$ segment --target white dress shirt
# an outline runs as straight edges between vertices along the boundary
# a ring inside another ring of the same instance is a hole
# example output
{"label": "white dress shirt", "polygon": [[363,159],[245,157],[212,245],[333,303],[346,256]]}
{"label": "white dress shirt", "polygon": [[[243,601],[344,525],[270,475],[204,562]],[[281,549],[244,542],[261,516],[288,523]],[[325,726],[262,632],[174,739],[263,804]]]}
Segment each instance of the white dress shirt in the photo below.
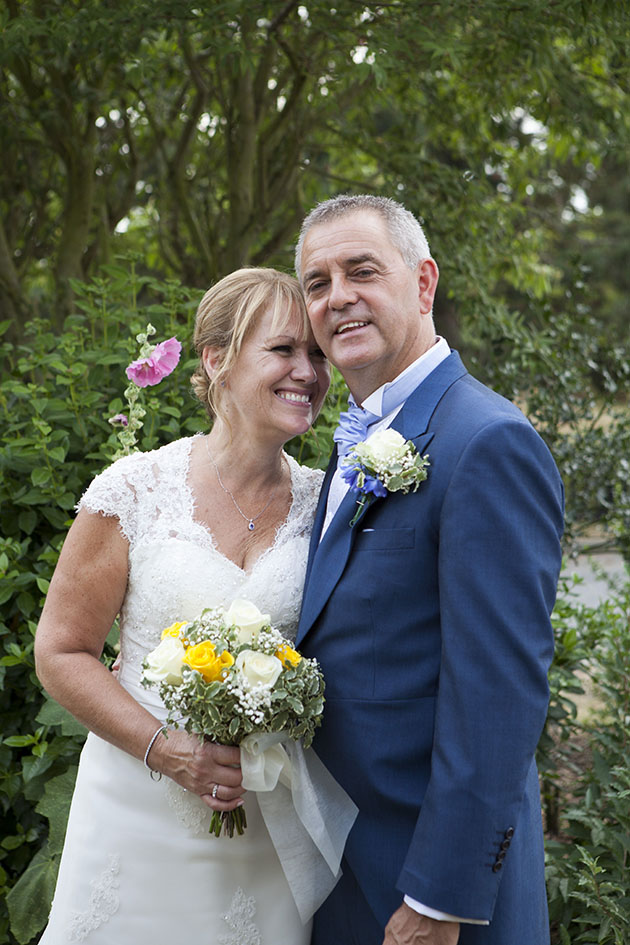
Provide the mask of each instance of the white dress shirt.
{"label": "white dress shirt", "polygon": [[[450,347],[444,338],[438,337],[435,344],[402,372],[396,379],[412,373],[417,377],[417,387],[450,353]],[[326,514],[321,535],[324,534],[347,492],[350,485],[341,477],[339,465],[331,481],[327,503]],[[479,925],[489,925],[488,921],[463,918],[436,910],[419,902],[408,895],[404,895],[404,902],[418,913],[437,920]],[[381,415],[383,395],[390,382],[377,389],[362,402],[361,406],[375,414]],[[397,408],[368,427],[368,436],[377,431],[390,426],[403,404],[400,404]]]}

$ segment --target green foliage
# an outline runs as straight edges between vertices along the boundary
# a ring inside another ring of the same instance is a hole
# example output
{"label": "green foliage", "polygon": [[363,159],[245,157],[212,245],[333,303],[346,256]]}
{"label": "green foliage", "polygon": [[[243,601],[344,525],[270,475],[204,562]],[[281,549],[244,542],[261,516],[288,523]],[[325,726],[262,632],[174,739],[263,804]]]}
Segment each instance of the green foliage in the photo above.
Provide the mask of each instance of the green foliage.
{"label": "green foliage", "polygon": [[[548,444],[561,473],[565,488],[565,544],[569,553],[599,551],[616,546],[626,554],[630,532],[630,478],[627,458],[630,454],[630,417],[627,406],[630,383],[630,360],[627,343],[617,338],[612,343],[593,315],[595,303],[584,272],[582,278],[560,290],[560,300],[553,293],[545,304],[543,315],[532,324],[519,316],[510,318],[494,312],[479,328],[474,344],[477,353],[471,360],[477,374],[501,393],[519,403]],[[558,310],[562,300],[568,311]]]}
{"label": "green foliage", "polygon": [[246,262],[291,266],[291,249],[303,210],[337,191],[371,191],[397,196],[425,220],[443,276],[436,312],[454,343],[463,321],[474,327],[490,307],[530,314],[580,253],[592,268],[598,282],[601,314],[623,330],[623,294],[613,261],[627,258],[627,163],[630,12],[627,3],[572,0],[549,4],[546,0],[438,0],[426,8],[414,0],[364,6],[352,0],[274,3],[269,0],[228,0],[204,6],[181,0],[120,0],[43,4],[32,0],[10,0],[0,15],[0,130],[4,159],[0,171],[0,301],[14,333],[32,312],[68,311],[68,278],[92,275],[118,250],[141,250],[149,272],[173,274],[187,285],[203,286]]}
{"label": "green foliage", "polygon": [[628,873],[630,853],[630,659],[628,644],[628,630],[630,614],[630,581],[625,581],[600,608],[582,613],[587,627],[580,644],[589,649],[588,660],[582,660],[581,667],[589,672],[600,700],[596,713],[581,725],[573,725],[573,739],[581,733],[583,742],[581,758],[575,757],[571,767],[564,766],[563,792],[569,803],[562,815],[559,835],[547,842],[547,878],[554,943],[580,945],[625,945],[630,937],[630,895],[628,891]]}
{"label": "green foliage", "polygon": [[554,836],[560,831],[561,772],[574,769],[573,761],[574,749],[573,739],[577,721],[577,697],[584,695],[584,681],[593,646],[601,633],[601,623],[594,612],[578,601],[574,583],[562,577],[558,591],[558,597],[552,618],[555,641],[555,654],[549,677],[550,699],[546,722],[537,750],[537,760],[541,781],[546,827]]}
{"label": "green foliage", "polygon": [[[69,801],[73,771],[85,732],[69,715],[44,697],[34,672],[33,641],[37,619],[76,502],[93,476],[105,466],[118,443],[108,418],[122,409],[121,393],[127,383],[122,369],[136,355],[134,337],[151,317],[161,338],[176,334],[187,344],[193,309],[198,296],[171,281],[160,282],[136,276],[134,262],[109,266],[103,277],[87,285],[75,285],[77,311],[67,319],[63,331],[57,335],[43,318],[32,322],[22,345],[3,344],[2,355],[9,368],[0,385],[1,440],[0,447],[0,598],[2,617],[0,624],[0,874],[0,941],[26,942],[42,927],[55,877],[65,822],[61,800]],[[139,445],[145,450],[204,427],[204,420],[188,384],[192,361],[189,357],[146,401],[148,415]],[[13,939],[8,934],[7,902],[10,911]]]}

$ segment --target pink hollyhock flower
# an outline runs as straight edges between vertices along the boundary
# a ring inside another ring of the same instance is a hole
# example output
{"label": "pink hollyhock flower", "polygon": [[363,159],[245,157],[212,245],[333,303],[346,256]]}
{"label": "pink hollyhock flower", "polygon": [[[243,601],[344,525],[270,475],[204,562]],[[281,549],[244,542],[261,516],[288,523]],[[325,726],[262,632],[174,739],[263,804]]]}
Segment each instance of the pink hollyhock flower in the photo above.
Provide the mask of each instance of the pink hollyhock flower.
{"label": "pink hollyhock flower", "polygon": [[122,413],[119,413],[109,418],[108,422],[114,426],[128,427],[128,418],[126,414]]}
{"label": "pink hollyhock flower", "polygon": [[174,337],[163,342],[156,344],[150,355],[132,362],[126,369],[127,378],[139,387],[154,386],[160,383],[162,379],[170,374],[179,362],[182,347],[179,341]]}

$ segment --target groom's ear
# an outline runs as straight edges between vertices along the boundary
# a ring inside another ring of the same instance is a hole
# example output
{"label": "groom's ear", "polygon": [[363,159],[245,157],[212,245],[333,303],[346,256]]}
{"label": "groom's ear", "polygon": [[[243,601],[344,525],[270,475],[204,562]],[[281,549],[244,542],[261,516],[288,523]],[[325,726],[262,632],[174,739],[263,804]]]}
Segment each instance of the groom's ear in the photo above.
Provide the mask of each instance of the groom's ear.
{"label": "groom's ear", "polygon": [[431,314],[439,277],[439,272],[436,262],[431,258],[427,258],[418,263],[417,271],[418,279],[420,311],[421,314]]}

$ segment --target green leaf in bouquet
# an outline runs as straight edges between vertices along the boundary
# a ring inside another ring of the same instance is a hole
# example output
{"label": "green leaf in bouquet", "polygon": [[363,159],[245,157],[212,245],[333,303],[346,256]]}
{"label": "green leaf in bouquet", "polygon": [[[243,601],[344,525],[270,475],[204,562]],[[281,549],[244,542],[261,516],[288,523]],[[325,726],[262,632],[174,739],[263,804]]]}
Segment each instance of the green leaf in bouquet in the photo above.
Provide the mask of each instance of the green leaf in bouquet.
{"label": "green leaf in bouquet", "polygon": [[304,706],[301,700],[294,696],[289,695],[287,698],[287,702],[297,715],[302,715],[304,711]]}
{"label": "green leaf in bouquet", "polygon": [[[230,722],[228,729],[229,734],[232,739],[235,739],[238,733],[241,721],[238,717],[234,717]],[[245,722],[248,720],[244,720]]]}
{"label": "green leaf in bouquet", "polygon": [[322,714],[323,710],[324,703],[324,699],[320,697],[321,698],[314,699],[308,702],[306,706],[306,711],[310,718],[313,718]]}
{"label": "green leaf in bouquet", "polygon": [[221,721],[221,717],[219,711],[216,706],[212,703],[208,703],[205,708],[206,708],[206,712],[213,725],[218,725]]}
{"label": "green leaf in bouquet", "polygon": [[276,732],[282,731],[286,726],[289,718],[288,713],[285,709],[276,715],[272,717],[271,723],[270,725],[271,731]]}

